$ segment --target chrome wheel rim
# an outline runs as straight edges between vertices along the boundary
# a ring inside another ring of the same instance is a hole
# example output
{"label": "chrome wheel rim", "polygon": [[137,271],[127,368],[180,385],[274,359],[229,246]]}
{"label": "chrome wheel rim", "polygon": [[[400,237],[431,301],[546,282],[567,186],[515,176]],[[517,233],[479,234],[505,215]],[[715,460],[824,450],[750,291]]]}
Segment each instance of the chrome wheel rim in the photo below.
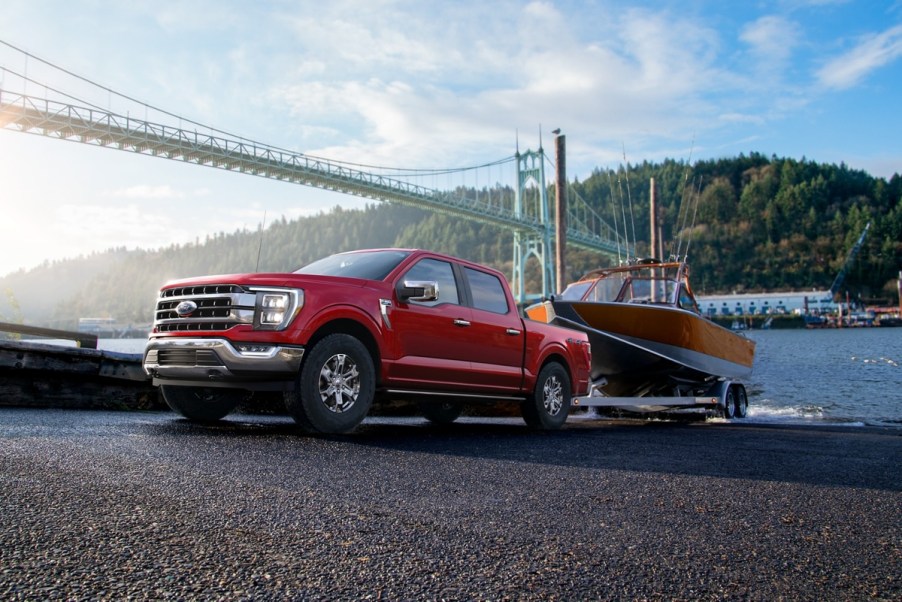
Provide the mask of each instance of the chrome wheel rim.
{"label": "chrome wheel rim", "polygon": [[324,363],[319,376],[319,390],[322,402],[329,411],[336,413],[341,413],[349,410],[357,400],[360,390],[360,374],[356,362],[349,356],[345,354],[335,354]]}
{"label": "chrome wheel rim", "polygon": [[550,377],[545,382],[543,388],[543,399],[544,407],[549,416],[554,416],[558,414],[563,406],[563,389],[562,384],[557,377]]}

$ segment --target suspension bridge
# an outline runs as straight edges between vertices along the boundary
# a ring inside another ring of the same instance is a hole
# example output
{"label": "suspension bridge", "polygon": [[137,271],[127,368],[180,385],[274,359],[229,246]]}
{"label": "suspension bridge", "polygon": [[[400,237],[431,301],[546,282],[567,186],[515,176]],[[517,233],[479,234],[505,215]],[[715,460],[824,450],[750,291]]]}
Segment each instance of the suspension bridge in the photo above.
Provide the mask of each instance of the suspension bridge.
{"label": "suspension bridge", "polygon": [[[537,151],[516,152],[515,156],[472,168],[440,170],[410,170],[368,167],[317,157],[252,141],[164,112],[179,123],[178,127],[135,117],[100,106],[29,77],[26,73],[0,65],[0,128],[169,159],[288,182],[386,202],[409,205],[496,226],[514,233],[513,288],[520,301],[553,293],[556,266],[552,246],[556,231],[547,192],[544,167],[550,162],[540,145]],[[625,245],[618,234],[584,200],[573,194],[566,206],[566,245],[614,255]],[[505,164],[515,165],[516,183],[511,189],[456,186],[444,190],[419,183],[431,175],[480,169]],[[525,267],[533,257],[542,269],[542,293],[526,294]],[[84,78],[53,66],[67,75],[95,85]],[[42,88],[42,94],[29,93],[29,88]],[[32,59],[51,64],[20,51]],[[153,107],[136,101],[147,110]]]}

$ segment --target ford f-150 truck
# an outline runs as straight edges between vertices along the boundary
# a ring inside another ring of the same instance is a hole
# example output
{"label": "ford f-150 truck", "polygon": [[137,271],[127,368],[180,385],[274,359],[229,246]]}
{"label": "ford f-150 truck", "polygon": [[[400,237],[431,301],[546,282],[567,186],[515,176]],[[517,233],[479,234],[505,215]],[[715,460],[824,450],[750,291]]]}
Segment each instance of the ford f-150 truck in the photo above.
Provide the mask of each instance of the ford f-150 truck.
{"label": "ford f-150 truck", "polygon": [[144,368],[173,410],[194,421],[218,421],[255,391],[282,391],[288,411],[301,426],[312,432],[337,433],[353,430],[366,416],[375,398],[417,400],[426,418],[439,423],[456,420],[464,401],[519,401],[524,421],[533,428],[554,429],[565,423],[573,397],[589,392],[590,347],[585,333],[522,318],[504,277],[497,271],[461,259],[422,250],[378,249],[336,254],[314,262],[292,273],[263,273],[200,277],[166,283],[159,293],[152,330],[144,354]]}

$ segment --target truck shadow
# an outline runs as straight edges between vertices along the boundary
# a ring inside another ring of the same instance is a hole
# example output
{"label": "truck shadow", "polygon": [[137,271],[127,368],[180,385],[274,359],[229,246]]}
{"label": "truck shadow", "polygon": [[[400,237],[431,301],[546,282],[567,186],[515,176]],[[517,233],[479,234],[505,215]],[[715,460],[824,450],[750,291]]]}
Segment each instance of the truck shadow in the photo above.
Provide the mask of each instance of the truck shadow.
{"label": "truck shadow", "polygon": [[275,437],[308,445],[337,444],[349,453],[360,453],[361,448],[484,460],[529,463],[603,471],[610,470],[805,483],[822,486],[857,487],[902,491],[902,480],[897,463],[902,454],[902,433],[891,429],[771,425],[747,423],[571,419],[562,430],[549,432],[532,431],[516,418],[463,418],[451,425],[436,426],[420,418],[369,418],[353,433],[346,435],[310,435],[300,430],[287,416],[237,416],[209,425],[199,425],[177,418],[155,426],[171,434],[234,439]]}

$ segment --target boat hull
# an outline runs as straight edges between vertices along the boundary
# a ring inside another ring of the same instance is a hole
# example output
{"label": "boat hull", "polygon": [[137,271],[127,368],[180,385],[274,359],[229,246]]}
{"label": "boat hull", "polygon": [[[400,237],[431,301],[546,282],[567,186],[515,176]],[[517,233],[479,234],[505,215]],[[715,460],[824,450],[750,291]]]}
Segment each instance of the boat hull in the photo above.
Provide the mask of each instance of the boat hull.
{"label": "boat hull", "polygon": [[592,377],[594,381],[605,380],[604,390],[607,395],[642,395],[651,394],[677,380],[684,382],[702,382],[716,376],[735,380],[751,375],[755,343],[692,312],[665,305],[554,300],[526,310],[531,318],[581,330],[588,334],[592,351]]}

